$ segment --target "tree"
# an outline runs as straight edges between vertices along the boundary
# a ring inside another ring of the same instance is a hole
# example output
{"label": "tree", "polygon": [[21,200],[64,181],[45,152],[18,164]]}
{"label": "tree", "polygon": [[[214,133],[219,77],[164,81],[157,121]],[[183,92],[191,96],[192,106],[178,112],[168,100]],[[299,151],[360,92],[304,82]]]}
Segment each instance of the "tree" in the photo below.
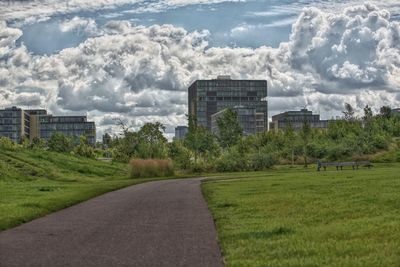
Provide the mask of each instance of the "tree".
{"label": "tree", "polygon": [[296,136],[294,131],[290,122],[286,125],[284,132],[285,140],[289,147],[291,151],[291,165],[294,166],[294,152],[296,144]]}
{"label": "tree", "polygon": [[354,113],[355,113],[354,109],[349,103],[345,103],[345,111],[341,112],[344,114],[345,120],[349,121],[354,120]]}
{"label": "tree", "polygon": [[188,133],[185,137],[184,141],[184,145],[192,151],[193,150],[195,163],[197,163],[198,157],[208,154],[211,156],[213,156],[217,154],[218,147],[215,142],[214,137],[209,130],[202,126],[199,126],[195,117],[188,116],[189,125],[189,129]]}
{"label": "tree", "polygon": [[382,106],[380,109],[380,115],[382,118],[389,119],[391,116],[392,111],[390,107],[388,106]]}
{"label": "tree", "polygon": [[217,119],[218,131],[218,139],[221,146],[226,149],[238,143],[241,139],[243,130],[240,125],[237,117],[237,113],[231,108],[227,108],[223,113],[221,117]]}
{"label": "tree", "polygon": [[166,158],[166,148],[167,140],[163,134],[165,131],[165,126],[159,122],[149,123],[144,124],[138,132],[139,143],[138,152],[138,156],[141,158]]}
{"label": "tree", "polygon": [[371,107],[370,108],[367,104],[364,108],[364,113],[363,120],[367,122],[368,121],[370,121],[373,117],[373,115]]}
{"label": "tree", "polygon": [[300,132],[300,136],[302,141],[303,150],[304,162],[304,167],[306,168],[308,167],[307,156],[307,146],[308,146],[311,135],[311,128],[309,123],[305,117],[304,119],[302,128]]}
{"label": "tree", "polygon": [[57,132],[54,132],[48,141],[48,144],[49,150],[57,152],[70,152],[73,148],[73,143],[72,139],[66,136],[61,133]]}
{"label": "tree", "polygon": [[191,154],[188,148],[185,147],[180,140],[174,140],[174,141],[168,144],[168,156],[173,160],[175,165],[178,166],[183,169],[189,169],[189,168],[191,164]]}
{"label": "tree", "polygon": [[95,158],[95,151],[93,147],[88,144],[86,136],[80,136],[79,145],[74,148],[74,152],[78,155],[89,158]]}

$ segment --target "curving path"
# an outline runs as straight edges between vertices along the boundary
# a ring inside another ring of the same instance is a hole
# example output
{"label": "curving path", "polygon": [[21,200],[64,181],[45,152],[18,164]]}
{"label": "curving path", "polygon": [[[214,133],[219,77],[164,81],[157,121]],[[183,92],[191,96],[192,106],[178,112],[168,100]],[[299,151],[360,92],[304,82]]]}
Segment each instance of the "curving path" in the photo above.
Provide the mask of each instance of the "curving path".
{"label": "curving path", "polygon": [[200,190],[200,179],[182,179],[151,182],[128,187],[117,191],[111,192],[12,229],[0,232],[0,266],[136,266],[199,266],[204,267],[223,266],[214,224]]}

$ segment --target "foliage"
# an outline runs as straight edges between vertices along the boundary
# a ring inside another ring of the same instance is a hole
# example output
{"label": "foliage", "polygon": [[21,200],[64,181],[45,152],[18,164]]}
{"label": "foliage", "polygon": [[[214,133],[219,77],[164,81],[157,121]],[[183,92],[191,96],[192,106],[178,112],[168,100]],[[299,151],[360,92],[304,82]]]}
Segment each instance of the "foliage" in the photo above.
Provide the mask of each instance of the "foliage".
{"label": "foliage", "polygon": [[184,145],[193,152],[194,156],[194,161],[196,164],[199,157],[208,158],[206,159],[211,160],[219,154],[219,148],[215,141],[215,137],[211,133],[209,130],[202,126],[199,126],[195,118],[189,118],[189,130],[184,140]]}
{"label": "foliage", "polygon": [[158,122],[154,123],[148,123],[144,124],[138,132],[138,144],[137,148],[136,157],[143,159],[166,158],[167,154],[167,140],[163,134],[165,131],[165,126]]}
{"label": "foliage", "polygon": [[95,149],[87,143],[87,139],[85,136],[81,136],[79,145],[74,148],[74,153],[80,156],[90,158],[95,158]]}
{"label": "foliage", "polygon": [[345,103],[345,111],[343,111],[344,116],[345,120],[350,121],[348,120],[353,120],[354,118],[355,111],[353,107],[348,103]]}
{"label": "foliage", "polygon": [[268,153],[252,153],[254,154],[250,155],[250,165],[251,169],[255,171],[259,171],[269,169],[277,163],[277,158],[275,155]]}
{"label": "foliage", "polygon": [[16,150],[21,146],[19,145],[14,143],[11,139],[4,137],[0,137],[0,148],[6,150],[12,150],[12,151]]}
{"label": "foliage", "polygon": [[218,131],[218,140],[222,148],[228,148],[238,143],[242,136],[242,129],[237,118],[237,114],[232,108],[228,108],[223,112],[222,116],[217,119]]}
{"label": "foliage", "polygon": [[134,159],[130,161],[130,178],[138,178],[161,177],[165,177],[172,176],[174,173],[173,165],[171,160],[155,159]]}
{"label": "foliage", "polygon": [[182,169],[186,170],[190,168],[192,164],[191,159],[191,153],[189,149],[185,147],[181,141],[174,140],[174,141],[168,144],[168,157],[172,159],[176,166]]}
{"label": "foliage", "polygon": [[61,133],[57,132],[55,132],[50,138],[48,141],[48,147],[51,151],[63,153],[72,151],[73,147],[73,140],[70,138],[66,136]]}
{"label": "foliage", "polygon": [[227,172],[244,171],[248,170],[250,165],[248,155],[246,154],[241,154],[238,150],[237,148],[232,148],[222,154],[222,156],[217,160],[216,165],[216,170],[220,172]]}
{"label": "foliage", "polygon": [[110,145],[113,149],[113,159],[122,162],[127,162],[133,158],[145,159],[156,158],[166,158],[168,153],[167,140],[163,135],[165,128],[160,122],[152,123],[145,123],[137,132],[130,130],[131,129],[121,122],[122,136],[113,140]]}

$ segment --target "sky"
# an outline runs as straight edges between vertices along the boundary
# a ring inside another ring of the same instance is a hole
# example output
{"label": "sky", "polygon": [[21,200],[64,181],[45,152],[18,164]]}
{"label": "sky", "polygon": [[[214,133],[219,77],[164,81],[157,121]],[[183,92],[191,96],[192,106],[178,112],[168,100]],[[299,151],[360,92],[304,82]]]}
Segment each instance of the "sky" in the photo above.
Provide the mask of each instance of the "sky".
{"label": "sky", "polygon": [[166,135],[171,139],[176,125],[185,125],[187,110],[187,87],[197,79],[212,79],[219,75],[229,75],[234,79],[267,79],[269,116],[288,110],[310,109],[327,119],[341,114],[345,103],[349,103],[361,113],[365,105],[371,106],[375,112],[382,106],[400,107],[400,0],[377,1],[267,0],[71,0],[0,1],[0,107],[45,108],[55,115],[84,114],[96,122],[98,139],[105,132],[118,133],[114,120],[121,119],[136,129],[145,123],[159,121],[167,127]]}

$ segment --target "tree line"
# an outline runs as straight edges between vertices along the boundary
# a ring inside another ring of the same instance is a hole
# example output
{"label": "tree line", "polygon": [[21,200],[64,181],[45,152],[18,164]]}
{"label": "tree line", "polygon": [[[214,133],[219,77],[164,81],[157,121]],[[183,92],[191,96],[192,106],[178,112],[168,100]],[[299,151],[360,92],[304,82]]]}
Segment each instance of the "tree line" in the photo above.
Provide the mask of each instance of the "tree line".
{"label": "tree line", "polygon": [[[128,162],[133,159],[171,159],[175,168],[189,172],[234,171],[263,170],[271,167],[276,164],[283,164],[290,165],[301,164],[306,167],[317,160],[326,161],[366,160],[391,162],[400,161],[400,115],[392,113],[390,107],[383,106],[377,114],[373,113],[371,107],[367,106],[360,112],[347,103],[343,112],[343,119],[330,122],[326,129],[313,129],[305,119],[301,129],[297,130],[293,129],[289,123],[285,129],[261,132],[254,135],[243,136],[236,112],[230,108],[217,120],[218,130],[216,134],[211,133],[207,128],[199,125],[194,117],[188,117],[189,130],[184,139],[168,142],[164,135],[166,127],[158,122],[144,124],[139,130],[135,131],[120,120],[116,123],[121,127],[121,135],[109,140],[106,147],[101,143],[94,147],[89,145],[85,137],[68,137],[55,132],[48,141],[36,138],[32,141],[26,140],[20,145],[15,144],[7,138],[0,138],[0,148],[13,149],[20,147],[31,149],[42,149],[92,158],[113,156],[113,161]],[[359,112],[363,116],[356,116]]]}
{"label": "tree line", "polygon": [[125,124],[120,124],[123,133],[120,137],[113,139],[110,143],[110,147],[113,152],[113,158],[118,161],[128,161],[133,158],[140,159],[172,159],[176,168],[195,172],[210,171],[234,171],[263,170],[271,167],[276,164],[301,164],[306,167],[311,163],[319,159],[323,161],[355,160],[367,159],[372,160],[400,161],[399,145],[400,129],[400,116],[392,114],[390,107],[383,106],[378,114],[373,114],[371,107],[366,106],[361,117],[355,116],[356,110],[347,103],[343,112],[343,119],[330,122],[327,129],[313,129],[305,119],[302,129],[295,131],[289,123],[285,129],[263,132],[244,137],[234,109],[229,109],[217,120],[218,134],[213,134],[206,128],[197,124],[196,118],[188,117],[189,131],[183,140],[175,140],[169,143],[164,136],[165,128],[161,123],[147,123],[137,131],[130,130]]}

